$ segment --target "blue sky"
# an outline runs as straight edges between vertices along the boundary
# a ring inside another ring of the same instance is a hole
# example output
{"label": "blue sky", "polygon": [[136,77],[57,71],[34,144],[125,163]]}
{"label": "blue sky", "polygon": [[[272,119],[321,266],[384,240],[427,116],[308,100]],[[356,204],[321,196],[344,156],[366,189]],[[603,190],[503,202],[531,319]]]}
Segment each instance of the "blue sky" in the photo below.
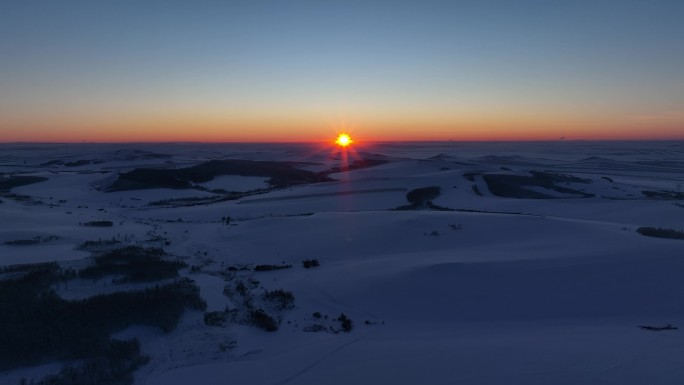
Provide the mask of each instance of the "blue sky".
{"label": "blue sky", "polygon": [[248,128],[255,140],[324,138],[330,131],[348,125],[371,139],[415,138],[438,139],[581,137],[683,137],[684,124],[684,1],[341,1],[2,1],[0,15],[0,140],[112,139],[131,140],[159,136],[167,126],[169,138],[188,139],[186,131],[194,130],[198,140],[247,140],[244,128]]}

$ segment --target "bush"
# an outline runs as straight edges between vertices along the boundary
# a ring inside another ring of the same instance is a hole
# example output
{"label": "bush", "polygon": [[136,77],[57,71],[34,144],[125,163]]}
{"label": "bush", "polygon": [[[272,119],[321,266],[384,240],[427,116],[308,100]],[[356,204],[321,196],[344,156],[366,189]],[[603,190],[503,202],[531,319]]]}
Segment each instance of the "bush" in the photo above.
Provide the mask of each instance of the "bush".
{"label": "bush", "polygon": [[100,240],[94,241],[86,241],[82,243],[75,248],[78,250],[88,250],[95,251],[112,246],[117,245],[122,243],[116,239],[106,240]]}
{"label": "bush", "polygon": [[213,311],[204,313],[204,321],[205,325],[212,326],[221,326],[225,325],[228,319],[226,312],[220,311]]}
{"label": "bush", "polygon": [[26,239],[7,241],[3,244],[14,246],[23,246],[34,245],[44,243],[60,239],[56,236],[38,236],[30,239]]}
{"label": "bush", "polygon": [[278,324],[276,320],[259,308],[250,312],[250,323],[253,325],[263,329],[270,332],[278,331]]}
{"label": "bush", "polygon": [[85,222],[81,224],[82,226],[95,227],[112,227],[114,222],[105,220],[100,220],[102,221],[93,221]]}
{"label": "bush", "polygon": [[268,291],[263,295],[263,299],[267,301],[276,303],[280,310],[288,309],[294,307],[295,298],[292,292],[279,289],[272,291]]}
{"label": "bush", "polygon": [[645,236],[661,238],[672,239],[684,239],[684,232],[672,229],[661,228],[647,227],[638,227],[637,232]]}
{"label": "bush", "polygon": [[287,269],[292,267],[292,265],[259,265],[255,266],[254,271],[262,271],[260,272],[266,271],[270,271]]}
{"label": "bush", "polygon": [[341,327],[343,331],[348,333],[352,330],[353,326],[353,321],[347,317],[343,312],[338,318],[338,320],[341,324]]}
{"label": "bush", "polygon": [[684,199],[684,193],[680,192],[670,191],[648,191],[646,190],[641,193],[648,198],[658,199],[669,200],[680,200]]}
{"label": "bush", "polygon": [[303,329],[304,332],[322,332],[327,330],[327,328],[323,325],[317,324],[313,324],[311,325],[305,326]]}
{"label": "bush", "polygon": [[320,265],[318,260],[316,259],[308,259],[303,261],[303,267],[308,269],[310,268],[317,267]]}

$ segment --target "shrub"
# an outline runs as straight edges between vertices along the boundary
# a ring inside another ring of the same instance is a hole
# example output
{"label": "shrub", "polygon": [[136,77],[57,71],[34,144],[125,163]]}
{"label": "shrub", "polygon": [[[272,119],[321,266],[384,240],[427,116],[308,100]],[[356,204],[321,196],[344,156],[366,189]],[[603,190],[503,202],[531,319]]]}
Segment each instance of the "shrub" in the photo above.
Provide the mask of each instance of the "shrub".
{"label": "shrub", "polygon": [[254,271],[270,271],[287,269],[292,267],[292,265],[287,265],[283,264],[285,265],[259,265],[255,266]]}
{"label": "shrub", "polygon": [[223,326],[227,322],[228,318],[226,313],[222,311],[213,311],[204,313],[204,323],[209,326]]}
{"label": "shrub", "polygon": [[55,236],[47,236],[43,237],[39,236],[30,239],[26,239],[7,241],[3,243],[7,245],[18,246],[23,246],[34,245],[42,243],[45,243],[59,239],[59,237]]}
{"label": "shrub", "polygon": [[340,322],[342,330],[347,333],[351,331],[353,327],[353,321],[347,317],[343,312],[338,318],[337,320]]}
{"label": "shrub", "polygon": [[320,332],[325,331],[328,329],[323,325],[317,324],[313,324],[311,325],[305,326],[303,329],[304,332]]}
{"label": "shrub", "polygon": [[645,236],[661,238],[672,239],[684,239],[684,232],[672,229],[661,228],[647,227],[638,227],[637,232]]}
{"label": "shrub", "polygon": [[257,309],[250,312],[250,323],[253,325],[263,329],[270,332],[278,331],[278,324],[276,320],[266,313],[261,309]]}
{"label": "shrub", "polygon": [[93,221],[85,222],[81,224],[82,226],[95,227],[112,227],[114,222],[105,220],[100,220],[102,221]]}
{"label": "shrub", "polygon": [[25,246],[39,244],[41,240],[33,238],[35,239],[31,239],[13,240],[4,242],[5,245],[16,246]]}
{"label": "shrub", "polygon": [[279,309],[282,310],[294,307],[295,298],[292,292],[279,289],[272,291],[268,291],[263,295],[263,299],[267,301],[276,303]]}
{"label": "shrub", "polygon": [[320,265],[318,260],[316,259],[308,259],[303,261],[303,267],[308,269],[310,268],[317,267]]}
{"label": "shrub", "polygon": [[668,200],[680,200],[684,199],[684,193],[680,192],[671,191],[667,191],[663,190],[664,191],[642,191],[643,195],[649,198]]}
{"label": "shrub", "polygon": [[115,239],[107,240],[100,240],[94,241],[86,241],[82,243],[75,248],[78,250],[91,250],[96,251],[102,248],[105,248],[116,245],[121,244],[121,242]]}

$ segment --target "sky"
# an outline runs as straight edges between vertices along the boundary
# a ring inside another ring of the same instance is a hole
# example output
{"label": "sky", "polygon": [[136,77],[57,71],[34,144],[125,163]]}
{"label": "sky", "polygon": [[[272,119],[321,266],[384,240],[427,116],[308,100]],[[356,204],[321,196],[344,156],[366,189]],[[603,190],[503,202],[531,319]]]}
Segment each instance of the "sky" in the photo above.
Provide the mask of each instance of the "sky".
{"label": "sky", "polygon": [[0,4],[0,142],[27,141],[51,142],[212,141],[326,141],[342,131],[350,132],[356,140],[533,140],[582,139],[684,139],[684,0],[640,0],[549,1],[545,0],[359,1],[237,0],[137,1],[3,0]]}

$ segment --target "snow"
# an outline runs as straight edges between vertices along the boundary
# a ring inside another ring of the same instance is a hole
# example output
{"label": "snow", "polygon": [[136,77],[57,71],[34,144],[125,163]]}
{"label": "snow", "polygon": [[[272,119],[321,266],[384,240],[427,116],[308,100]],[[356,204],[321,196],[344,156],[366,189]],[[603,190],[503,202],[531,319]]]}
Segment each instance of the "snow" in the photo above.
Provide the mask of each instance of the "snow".
{"label": "snow", "polygon": [[[181,207],[148,206],[154,200],[214,195],[203,191],[158,189],[106,193],[98,188],[104,181],[136,167],[184,167],[217,158],[314,162],[301,167],[318,171],[340,166],[337,151],[304,144],[198,144],[29,146],[16,144],[2,145],[0,172],[48,176],[48,181],[15,188],[12,192],[33,197],[39,205],[0,196],[0,265],[58,260],[77,265],[90,253],[74,249],[84,241],[115,238],[126,243],[159,246],[199,270],[183,269],[181,274],[195,280],[211,312],[239,306],[223,289],[236,283],[226,271],[229,266],[247,266],[234,276],[260,281],[255,291],[282,289],[294,292],[295,309],[282,312],[280,330],[272,334],[246,325],[205,326],[201,312],[187,312],[177,329],[167,334],[152,328],[134,326],[118,333],[117,338],[139,338],[151,361],[135,373],[136,384],[366,384],[499,384],[670,384],[684,381],[684,371],[677,357],[684,355],[684,337],[679,330],[659,332],[641,330],[638,325],[684,325],[683,241],[644,237],[635,231],[640,225],[684,230],[684,209],[676,201],[649,199],[641,190],[681,191],[684,180],[684,142],[451,143],[357,143],[350,160],[366,154],[384,154],[387,164],[331,175],[336,181],[290,187],[235,200]],[[592,183],[572,185],[596,196],[584,199],[539,189],[557,199],[518,199],[493,196],[479,175],[473,183],[463,176],[468,172],[529,175],[529,171],[548,171],[591,179]],[[442,193],[433,203],[456,211],[392,210],[407,203],[405,194],[412,189],[439,185]],[[264,177],[222,176],[204,184],[206,188],[245,191],[268,186]],[[56,291],[66,298],[80,298],[116,289],[103,280],[94,286],[76,281]],[[303,332],[312,323],[335,327],[342,312],[355,322],[351,333]],[[39,165],[52,160],[100,159],[103,163],[73,167]],[[38,237],[59,237],[38,245],[12,246],[3,242]],[[252,272],[254,264],[292,264],[288,270]],[[95,228],[78,225],[91,220],[112,220],[113,228]],[[41,376],[46,367],[21,369],[21,376]],[[0,383],[14,383],[18,371],[0,373]],[[305,270],[301,261],[316,258],[321,266]],[[475,183],[484,196],[473,193]],[[315,319],[314,311],[329,317]],[[169,241],[149,241],[159,236]],[[168,155],[156,159],[150,153]]]}

